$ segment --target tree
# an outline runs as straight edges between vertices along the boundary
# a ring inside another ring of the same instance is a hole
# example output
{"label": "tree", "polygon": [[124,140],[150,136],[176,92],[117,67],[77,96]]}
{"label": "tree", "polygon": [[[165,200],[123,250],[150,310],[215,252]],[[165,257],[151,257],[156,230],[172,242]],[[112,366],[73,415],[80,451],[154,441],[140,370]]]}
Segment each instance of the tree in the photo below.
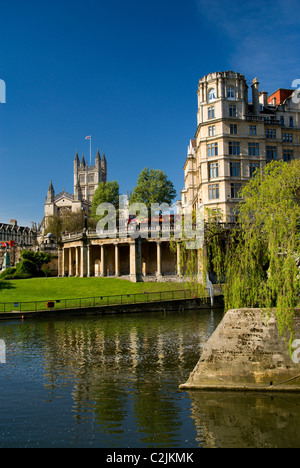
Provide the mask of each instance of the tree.
{"label": "tree", "polygon": [[[80,211],[74,212],[66,211],[58,216],[53,216],[49,217],[46,230],[45,228],[45,234],[51,233],[54,234],[57,239],[59,239],[62,233],[68,232],[72,232],[81,231],[85,226],[85,216],[86,216],[85,212]],[[91,218],[87,216],[87,226],[92,228],[93,224]]]}
{"label": "tree", "polygon": [[109,203],[113,205],[118,212],[119,204],[119,185],[117,181],[113,181],[109,182],[101,182],[98,186],[95,192],[92,202],[91,215],[96,221],[100,218],[97,214],[97,209],[99,205],[105,203]]}
{"label": "tree", "polygon": [[160,204],[165,203],[170,205],[176,196],[176,191],[172,182],[167,177],[165,173],[161,170],[150,169],[148,168],[143,169],[138,178],[137,184],[133,190],[130,199],[130,204],[137,203],[143,203],[146,205],[149,212],[151,211],[151,204],[156,203]]}
{"label": "tree", "polygon": [[43,266],[49,264],[52,258],[52,254],[41,252],[35,252],[28,250],[24,250],[21,254],[21,258],[22,258],[21,262],[17,266],[17,272],[28,274],[32,276],[44,276],[43,271]]}
{"label": "tree", "polygon": [[[214,271],[219,278],[225,278],[224,294],[225,300],[225,310],[241,308],[263,308],[269,311],[274,308],[279,335],[284,337],[291,344],[294,339],[294,312],[299,300],[300,286],[300,272],[299,268],[300,252],[300,160],[289,163],[275,161],[266,165],[264,169],[256,172],[253,178],[246,184],[241,193],[241,201],[237,208],[237,224],[231,231],[225,229],[212,217],[206,221],[204,248],[193,257],[190,252],[182,250],[182,265],[187,269],[187,281],[192,285],[197,280],[205,284],[206,273]],[[198,274],[200,263],[202,267],[203,276]]]}
{"label": "tree", "polygon": [[300,287],[298,261],[300,253],[300,161],[294,161],[289,164],[282,162],[273,162],[269,164],[255,175],[242,191],[243,200],[239,205],[238,225],[232,234],[227,247],[225,300],[227,308],[256,307],[275,308],[279,334],[293,341],[294,335],[294,327],[293,323],[294,311],[299,299]]}

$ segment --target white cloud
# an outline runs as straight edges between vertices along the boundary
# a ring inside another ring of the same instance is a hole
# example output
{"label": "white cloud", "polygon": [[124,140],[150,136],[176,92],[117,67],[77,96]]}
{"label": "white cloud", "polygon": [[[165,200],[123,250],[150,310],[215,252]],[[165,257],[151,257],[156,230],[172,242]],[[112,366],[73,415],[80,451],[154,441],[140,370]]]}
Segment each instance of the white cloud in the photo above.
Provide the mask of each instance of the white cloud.
{"label": "white cloud", "polygon": [[208,2],[204,0],[198,0],[198,5],[203,19],[203,16],[224,34],[224,42],[228,41],[229,47],[229,62],[233,70],[243,73],[250,82],[256,75],[266,91],[272,92],[279,87],[290,87],[293,80],[300,77],[299,53],[300,33],[299,27],[300,11],[300,2],[296,0],[280,0],[254,1],[246,0],[242,2],[225,0],[212,0]]}

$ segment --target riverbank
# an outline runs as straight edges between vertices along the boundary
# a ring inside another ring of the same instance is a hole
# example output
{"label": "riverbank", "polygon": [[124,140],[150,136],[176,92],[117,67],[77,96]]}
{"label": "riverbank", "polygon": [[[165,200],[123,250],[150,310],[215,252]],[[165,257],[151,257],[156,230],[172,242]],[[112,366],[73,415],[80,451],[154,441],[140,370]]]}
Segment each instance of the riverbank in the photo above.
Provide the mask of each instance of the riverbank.
{"label": "riverbank", "polygon": [[[107,305],[101,306],[76,307],[61,309],[48,309],[36,311],[24,311],[26,312],[14,311],[0,314],[0,321],[13,320],[23,320],[36,318],[63,317],[79,316],[106,315],[145,313],[150,313],[154,311],[159,312],[166,312],[202,309],[211,309],[210,298],[194,298],[190,299],[158,300],[149,302],[145,302],[122,304]],[[214,309],[224,309],[224,301],[222,295],[214,297]]]}
{"label": "riverbank", "polygon": [[150,282],[144,283],[133,283],[127,280],[116,278],[102,278],[98,277],[86,278],[75,277],[59,278],[36,278],[21,280],[0,281],[0,303],[11,302],[27,302],[57,300],[74,297],[82,298],[103,295],[103,296],[129,294],[134,294],[146,292],[176,290],[185,289],[185,283]]}

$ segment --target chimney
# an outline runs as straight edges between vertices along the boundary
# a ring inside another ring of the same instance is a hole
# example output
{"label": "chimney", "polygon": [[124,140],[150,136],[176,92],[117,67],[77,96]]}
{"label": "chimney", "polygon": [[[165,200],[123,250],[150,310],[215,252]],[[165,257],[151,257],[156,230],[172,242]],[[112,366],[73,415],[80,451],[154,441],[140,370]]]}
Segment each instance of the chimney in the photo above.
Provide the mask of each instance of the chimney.
{"label": "chimney", "polygon": [[253,110],[253,114],[255,115],[259,115],[259,83],[257,78],[256,77],[253,81],[252,88],[252,92]]}
{"label": "chimney", "polygon": [[264,91],[259,94],[259,103],[263,105],[263,107],[267,108],[268,106],[268,93]]}
{"label": "chimney", "polygon": [[14,227],[17,226],[17,220],[13,219],[10,220],[10,225]]}

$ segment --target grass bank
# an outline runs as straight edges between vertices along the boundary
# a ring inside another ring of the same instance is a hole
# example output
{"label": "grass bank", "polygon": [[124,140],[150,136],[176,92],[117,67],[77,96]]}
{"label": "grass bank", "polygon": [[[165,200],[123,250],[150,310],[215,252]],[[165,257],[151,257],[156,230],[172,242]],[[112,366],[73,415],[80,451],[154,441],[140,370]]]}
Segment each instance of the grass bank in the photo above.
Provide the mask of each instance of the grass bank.
{"label": "grass bank", "polygon": [[0,302],[12,302],[43,301],[76,298],[84,298],[98,296],[104,296],[128,294],[137,294],[145,291],[149,292],[158,291],[183,290],[186,286],[182,283],[132,283],[129,281],[113,278],[72,278],[35,278],[23,280],[0,281]]}

